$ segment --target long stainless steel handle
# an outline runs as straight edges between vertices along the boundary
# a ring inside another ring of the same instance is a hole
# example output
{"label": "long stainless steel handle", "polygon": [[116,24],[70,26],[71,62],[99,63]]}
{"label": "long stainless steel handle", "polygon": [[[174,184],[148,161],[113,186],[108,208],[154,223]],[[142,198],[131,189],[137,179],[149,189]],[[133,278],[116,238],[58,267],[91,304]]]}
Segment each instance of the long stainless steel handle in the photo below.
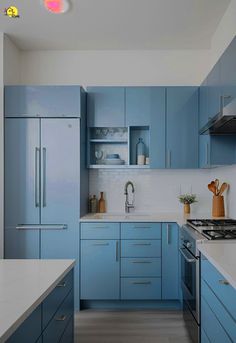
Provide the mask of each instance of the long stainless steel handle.
{"label": "long stainless steel handle", "polygon": [[65,321],[67,317],[66,315],[62,315],[61,317],[58,317],[54,320],[59,321]]}
{"label": "long stainless steel handle", "polygon": [[183,248],[179,248],[180,253],[181,253],[185,260],[189,263],[195,263],[196,261],[196,259],[194,258],[189,258],[184,252],[184,250],[187,250]]}
{"label": "long stainless steel handle", "polygon": [[43,148],[43,207],[46,207],[47,206],[46,199],[46,148]]}
{"label": "long stainless steel handle", "polygon": [[93,246],[109,246],[109,243],[94,243]]}
{"label": "long stainless steel handle", "polygon": [[133,264],[150,264],[153,262],[149,261],[132,261]]}
{"label": "long stainless steel handle", "polygon": [[171,150],[168,150],[168,151],[167,155],[168,153],[167,158],[167,168],[171,168]]}
{"label": "long stainless steel handle", "polygon": [[119,243],[120,242],[116,241],[116,259],[117,263],[119,259]]}
{"label": "long stainless steel handle", "polygon": [[131,284],[138,285],[149,285],[152,283],[149,281],[145,282],[143,281],[137,282],[139,281],[134,281],[130,283],[133,283]]}
{"label": "long stainless steel handle", "polygon": [[226,280],[219,280],[219,283],[222,285],[230,285],[230,283]]}
{"label": "long stainless steel handle", "polygon": [[94,228],[99,229],[109,229],[111,227],[107,226],[97,226]]}
{"label": "long stainless steel handle", "polygon": [[167,245],[170,245],[170,231],[171,225],[169,224],[167,224]]}
{"label": "long stainless steel handle", "polygon": [[151,243],[134,243],[131,245],[136,246],[151,246]]}
{"label": "long stainless steel handle", "polygon": [[39,165],[40,153],[40,149],[36,147],[35,150],[35,207],[39,207],[40,205],[40,178]]}
{"label": "long stainless steel handle", "polygon": [[149,226],[134,226],[134,229],[151,229],[151,227]]}
{"label": "long stainless steel handle", "polygon": [[68,228],[69,227],[65,224],[45,225],[40,225],[35,224],[31,225],[26,225],[20,224],[16,226],[17,231],[18,230],[64,230]]}

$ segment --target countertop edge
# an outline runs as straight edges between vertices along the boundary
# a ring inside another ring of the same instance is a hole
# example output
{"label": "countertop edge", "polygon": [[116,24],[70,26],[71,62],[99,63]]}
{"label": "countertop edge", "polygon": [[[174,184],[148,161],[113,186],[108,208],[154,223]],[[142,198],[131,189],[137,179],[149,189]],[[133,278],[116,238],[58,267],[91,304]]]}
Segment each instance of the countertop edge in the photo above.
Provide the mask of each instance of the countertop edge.
{"label": "countertop edge", "polygon": [[11,336],[20,326],[32,313],[46,298],[52,291],[55,288],[59,281],[61,281],[68,272],[73,269],[76,263],[75,260],[71,259],[71,263],[65,270],[45,291],[23,314],[10,326],[0,338],[0,343],[4,343],[5,341],[11,337]]}

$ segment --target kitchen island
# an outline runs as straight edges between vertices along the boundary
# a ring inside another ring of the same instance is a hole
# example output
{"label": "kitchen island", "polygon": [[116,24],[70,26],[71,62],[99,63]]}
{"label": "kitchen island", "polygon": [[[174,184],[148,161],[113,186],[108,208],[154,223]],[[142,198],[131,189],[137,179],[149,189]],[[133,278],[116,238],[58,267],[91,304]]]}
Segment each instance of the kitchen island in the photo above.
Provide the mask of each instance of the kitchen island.
{"label": "kitchen island", "polygon": [[[44,342],[60,342],[65,330],[67,337],[71,337],[68,343],[73,341],[73,332],[66,332],[68,324],[73,327],[74,300],[73,299],[73,268],[75,264],[75,260],[0,260],[0,343],[6,342],[10,343],[20,341],[25,342],[41,342],[43,337]],[[56,322],[56,327],[53,322]],[[27,337],[26,341],[24,337]]]}

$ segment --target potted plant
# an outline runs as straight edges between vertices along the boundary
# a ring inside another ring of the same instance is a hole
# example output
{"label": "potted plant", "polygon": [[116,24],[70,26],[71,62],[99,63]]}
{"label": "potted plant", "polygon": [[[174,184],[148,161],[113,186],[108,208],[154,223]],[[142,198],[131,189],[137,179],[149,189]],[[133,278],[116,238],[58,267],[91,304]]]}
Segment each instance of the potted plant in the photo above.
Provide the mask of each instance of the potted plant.
{"label": "potted plant", "polygon": [[185,214],[189,214],[190,212],[190,206],[192,203],[196,203],[197,202],[196,198],[196,194],[183,194],[178,197],[178,198],[180,202],[184,204],[184,212]]}

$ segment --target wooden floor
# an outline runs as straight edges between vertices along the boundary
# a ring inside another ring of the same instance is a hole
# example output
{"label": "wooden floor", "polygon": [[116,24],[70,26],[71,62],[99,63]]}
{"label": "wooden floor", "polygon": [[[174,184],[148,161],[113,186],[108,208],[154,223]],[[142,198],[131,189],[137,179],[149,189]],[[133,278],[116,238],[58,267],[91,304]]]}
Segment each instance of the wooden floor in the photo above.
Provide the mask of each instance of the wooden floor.
{"label": "wooden floor", "polygon": [[84,310],[76,314],[75,337],[76,337],[75,342],[78,343],[189,343],[191,342],[188,336],[182,317],[182,313],[178,311],[156,311],[152,310],[148,311],[110,311],[88,310]]}

